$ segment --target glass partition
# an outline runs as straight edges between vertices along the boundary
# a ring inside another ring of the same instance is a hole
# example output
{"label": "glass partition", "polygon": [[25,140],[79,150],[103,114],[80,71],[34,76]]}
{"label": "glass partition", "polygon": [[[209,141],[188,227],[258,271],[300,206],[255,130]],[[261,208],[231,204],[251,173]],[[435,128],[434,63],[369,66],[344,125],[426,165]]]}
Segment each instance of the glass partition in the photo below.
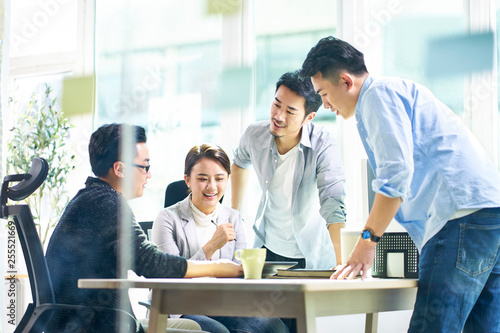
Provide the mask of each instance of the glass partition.
{"label": "glass partition", "polygon": [[440,99],[453,110],[459,114],[463,113],[464,105],[464,75],[448,76],[428,72],[429,52],[434,56],[440,56],[429,51],[429,45],[433,41],[461,35],[465,33],[463,2],[450,0],[440,1],[397,1],[377,0],[370,2],[370,14],[369,23],[362,32],[360,47],[366,50],[367,56],[368,70],[375,75],[394,76],[410,79],[426,86]]}
{"label": "glass partition", "polygon": [[[346,19],[343,28],[349,36],[354,36],[350,43],[364,53],[367,68],[371,76],[392,76],[413,80],[428,87],[440,99],[457,113],[462,115],[464,108],[464,76],[450,77],[429,74],[427,70],[428,54],[428,46],[430,42],[437,39],[464,34],[464,13],[461,2],[450,0],[436,2],[431,0],[413,1],[370,0],[361,2],[367,4],[363,11],[355,7],[353,11],[359,14],[359,21]],[[372,187],[362,179],[367,176],[364,168],[366,155],[361,143],[354,120],[345,121],[340,119],[342,135],[344,164],[346,171],[346,204],[348,212],[348,220],[347,229],[362,230],[368,216],[367,186]],[[392,223],[390,228],[401,229],[397,223]]]}
{"label": "glass partition", "polygon": [[214,109],[218,75],[220,71],[220,47],[222,15],[207,15],[204,2],[194,0],[186,1],[151,1],[109,1],[96,3],[96,62],[97,84],[97,118],[99,124],[114,122],[126,122],[144,126],[147,130],[153,176],[143,198],[135,211],[137,220],[152,220],[163,206],[164,191],[168,183],[183,178],[183,160],[190,147],[205,141],[219,143],[217,134],[210,129],[220,124],[220,114]]}
{"label": "glass partition", "polygon": [[[229,116],[221,108],[219,97],[228,98],[227,92],[221,91],[223,73],[228,58],[234,59],[239,47],[235,44],[225,48],[224,43],[231,43],[243,18],[250,20],[254,30],[250,35],[251,41],[241,37],[243,43],[255,46],[255,59],[249,64],[256,80],[249,85],[255,88],[254,121],[268,118],[276,81],[283,72],[299,69],[309,49],[323,36],[335,34],[336,1],[327,0],[274,2],[254,0],[237,15],[207,14],[206,1],[161,1],[96,2],[96,22],[97,126],[104,123],[125,121],[141,125],[147,128],[153,178],[149,182],[143,198],[131,202],[138,221],[153,220],[163,205],[165,188],[169,183],[183,178],[184,159],[191,146],[205,142],[218,143],[232,158],[232,151],[239,139],[239,131],[234,138],[223,132],[223,118]],[[250,186],[247,197],[259,199],[260,190],[255,182],[255,187]],[[328,115],[324,120],[330,125],[336,120]],[[242,114],[245,110],[237,108],[228,112]],[[230,205],[230,197],[226,196],[224,204]],[[227,21],[236,22],[228,29]]]}
{"label": "glass partition", "polygon": [[[194,1],[134,1],[122,2],[116,1],[96,3],[96,55],[98,124],[114,121],[124,121],[123,114],[128,114],[128,121],[143,125],[148,129],[153,176],[143,198],[132,204],[138,220],[152,220],[163,206],[164,191],[168,183],[182,179],[184,158],[189,148],[202,142],[211,142],[219,145],[231,156],[242,130],[252,121],[267,119],[276,81],[282,73],[300,68],[308,51],[322,37],[332,35],[342,38],[349,35],[357,36],[351,43],[365,53],[368,69],[372,75],[397,76],[417,81],[431,89],[436,96],[462,117],[471,117],[465,113],[467,82],[464,75],[436,75],[427,71],[430,42],[465,34],[469,14],[464,2],[423,0],[415,2],[387,0],[355,1],[354,13],[364,13],[358,17],[339,16],[338,10],[347,4],[332,0],[295,1],[248,1],[237,15],[207,14],[206,2]],[[365,221],[359,216],[362,193],[360,161],[364,155],[361,147],[355,148],[358,137],[353,121],[339,120],[321,107],[315,121],[327,127],[338,140],[342,148],[345,168],[348,172],[346,185],[348,209],[348,219],[355,229]],[[242,45],[251,46],[252,93],[251,120],[244,117],[248,110],[230,109],[231,114],[224,113],[218,103],[218,96],[224,96],[222,78],[228,58],[234,60],[243,49]],[[251,224],[261,190],[255,181],[251,181],[244,213],[246,222]],[[240,130],[226,131],[228,121]],[[239,30],[244,24],[252,33],[246,34]],[[224,202],[229,205],[230,192]]]}

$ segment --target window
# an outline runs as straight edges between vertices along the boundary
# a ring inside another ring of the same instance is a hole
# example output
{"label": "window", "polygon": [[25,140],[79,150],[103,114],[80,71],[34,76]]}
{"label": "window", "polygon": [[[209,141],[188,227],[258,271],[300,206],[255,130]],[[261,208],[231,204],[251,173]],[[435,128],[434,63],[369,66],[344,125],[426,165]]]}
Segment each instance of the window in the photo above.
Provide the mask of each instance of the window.
{"label": "window", "polygon": [[[93,1],[86,0],[70,1],[57,0],[49,1],[25,0],[27,1],[8,1],[10,7],[7,24],[10,23],[8,84],[9,88],[9,107],[14,106],[18,108],[30,98],[32,93],[40,93],[45,90],[45,84],[49,84],[53,90],[52,97],[56,99],[56,103],[60,103],[62,99],[62,85],[65,78],[87,74],[91,74],[93,70],[93,57],[84,57],[93,53],[88,51],[93,49],[93,37],[89,40],[86,36],[93,36]],[[72,130],[71,144],[75,149],[77,160],[85,167],[77,166],[77,172],[71,173],[67,190],[72,195],[81,187],[89,170],[87,148],[80,143],[89,139],[92,115],[77,115],[71,120],[79,125]],[[12,124],[12,112],[3,108],[4,129],[8,130]],[[8,132],[4,131],[3,135],[7,140]]]}
{"label": "window", "polygon": [[10,1],[11,13],[10,17],[11,25],[10,47],[9,51],[12,58],[22,57],[41,56],[51,54],[53,56],[59,53],[72,52],[76,52],[78,47],[77,30],[77,16],[78,2],[57,0],[46,2],[31,0],[25,1]]}

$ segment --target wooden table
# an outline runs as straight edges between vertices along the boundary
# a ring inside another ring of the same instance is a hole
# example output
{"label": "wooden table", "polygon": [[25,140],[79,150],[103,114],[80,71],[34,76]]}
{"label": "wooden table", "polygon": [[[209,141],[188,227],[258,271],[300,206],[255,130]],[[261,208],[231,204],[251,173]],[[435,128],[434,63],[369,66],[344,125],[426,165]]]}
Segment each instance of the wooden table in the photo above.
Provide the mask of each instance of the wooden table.
{"label": "wooden table", "polygon": [[81,288],[114,289],[135,288],[149,288],[153,289],[148,332],[165,332],[168,314],[199,314],[208,315],[297,318],[298,333],[312,333],[316,332],[315,317],[367,313],[365,332],[377,332],[378,312],[413,309],[416,296],[417,279],[376,279],[354,280],[302,279],[264,279],[260,280],[200,278],[192,279],[142,279],[138,280],[116,279],[80,279],[78,285]]}

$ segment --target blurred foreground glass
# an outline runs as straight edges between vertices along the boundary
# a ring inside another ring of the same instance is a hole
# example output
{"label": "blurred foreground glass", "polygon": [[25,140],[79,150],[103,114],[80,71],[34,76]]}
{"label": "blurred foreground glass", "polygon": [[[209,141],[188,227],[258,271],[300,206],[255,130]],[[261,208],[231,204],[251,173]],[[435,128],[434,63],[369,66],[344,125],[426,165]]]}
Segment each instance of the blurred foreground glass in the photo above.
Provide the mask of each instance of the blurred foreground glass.
{"label": "blurred foreground glass", "polygon": [[[222,43],[233,31],[223,31],[224,18],[221,14],[207,15],[206,2],[194,0],[144,1],[132,0],[124,2],[114,0],[96,3],[96,23],[97,125],[110,122],[125,121],[144,126],[148,132],[148,145],[155,170],[139,204],[131,203],[138,220],[153,220],[162,206],[166,184],[183,178],[183,160],[189,148],[202,142],[217,143],[230,154],[239,138],[227,138],[221,128],[223,114],[217,101],[218,95],[224,98],[227,91],[221,91],[224,59],[230,58],[230,54],[223,54]],[[254,66],[256,98],[256,120],[267,119],[274,94],[274,85],[281,74],[300,68],[307,52],[323,35],[335,33],[336,1],[327,0],[274,2],[255,0],[253,10],[254,37],[256,42],[256,57]],[[251,188],[247,197],[258,197],[259,188]],[[336,120],[325,112],[325,118],[329,125]],[[231,53],[230,47],[226,52]]]}

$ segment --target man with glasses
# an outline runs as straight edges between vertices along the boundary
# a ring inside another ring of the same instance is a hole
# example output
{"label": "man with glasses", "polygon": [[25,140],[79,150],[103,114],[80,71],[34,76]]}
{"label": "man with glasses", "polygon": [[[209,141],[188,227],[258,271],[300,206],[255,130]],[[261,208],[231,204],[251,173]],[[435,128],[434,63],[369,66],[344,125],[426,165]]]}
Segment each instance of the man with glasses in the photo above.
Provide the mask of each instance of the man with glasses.
{"label": "man with glasses", "polygon": [[[159,251],[156,246],[146,240],[146,236],[134,218],[131,210],[125,200],[142,196],[145,186],[151,177],[145,131],[143,127],[132,126],[130,132],[133,136],[134,159],[132,164],[128,165],[121,160],[123,125],[117,124],[103,125],[91,135],[89,147],[89,155],[93,173],[98,177],[88,177],[85,188],[79,191],[66,208],[50,240],[46,256],[57,303],[70,304],[82,304],[103,307],[120,308],[120,290],[79,289],[77,285],[78,279],[89,278],[123,278],[119,272],[119,251],[128,250],[132,259],[131,268],[137,275],[151,278],[168,277],[176,278],[201,276],[236,277],[242,274],[241,266],[229,261],[189,261],[182,257],[165,254]],[[110,325],[109,332],[117,331],[117,319],[106,317],[105,313],[97,311],[93,314],[81,314],[81,316],[61,317],[53,320],[55,326],[54,331],[65,331],[71,327],[84,328],[74,332],[96,332],[96,326],[106,323]],[[183,331],[172,328],[200,330],[198,323],[184,319],[168,320],[169,332]],[[120,238],[122,219],[130,219],[131,236],[128,240]],[[124,181],[132,181],[131,192],[128,197],[124,197]],[[129,302],[126,310],[132,314]],[[128,180],[129,175],[134,178]]]}

